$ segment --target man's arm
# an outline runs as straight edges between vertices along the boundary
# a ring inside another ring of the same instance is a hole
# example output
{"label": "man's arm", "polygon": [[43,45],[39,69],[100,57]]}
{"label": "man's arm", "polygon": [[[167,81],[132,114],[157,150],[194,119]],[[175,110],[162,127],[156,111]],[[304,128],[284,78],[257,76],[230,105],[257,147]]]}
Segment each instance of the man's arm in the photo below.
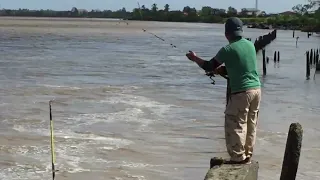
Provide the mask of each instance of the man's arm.
{"label": "man's arm", "polygon": [[204,69],[207,72],[211,72],[218,68],[220,66],[221,66],[222,63],[221,63],[214,58],[213,58],[209,61],[204,60],[198,57],[197,56],[194,60],[194,62],[196,62],[200,68]]}
{"label": "man's arm", "polygon": [[221,48],[215,57],[208,61],[202,59],[197,56],[191,51],[187,54],[186,55],[191,61],[196,62],[199,67],[203,69],[207,72],[214,72],[217,74],[222,74],[226,75],[227,73],[225,66],[221,66],[224,62],[227,57],[226,56],[227,52],[225,48]]}

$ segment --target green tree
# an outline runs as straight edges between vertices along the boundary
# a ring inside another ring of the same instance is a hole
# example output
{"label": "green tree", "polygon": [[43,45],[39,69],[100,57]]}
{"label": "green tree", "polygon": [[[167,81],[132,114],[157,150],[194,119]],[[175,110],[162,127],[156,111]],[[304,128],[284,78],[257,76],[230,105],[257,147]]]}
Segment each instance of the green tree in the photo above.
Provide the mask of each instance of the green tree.
{"label": "green tree", "polygon": [[77,8],[75,7],[74,6],[71,10],[71,15],[74,16],[78,16],[79,14],[79,12]]}
{"label": "green tree", "polygon": [[307,9],[301,4],[299,4],[295,6],[292,8],[293,11],[301,15],[305,14],[307,11]]}
{"label": "green tree", "polygon": [[306,4],[304,5],[305,9],[309,10],[313,8],[316,4],[316,2],[312,0],[308,0],[308,4]]}
{"label": "green tree", "polygon": [[188,13],[186,21],[189,22],[195,22],[199,21],[199,19],[196,8],[190,8],[189,12]]}
{"label": "green tree", "polygon": [[240,14],[242,16],[247,16],[248,11],[247,10],[246,8],[242,8]]}
{"label": "green tree", "polygon": [[209,6],[203,6],[201,10],[201,16],[207,16],[212,15],[212,8]]}
{"label": "green tree", "polygon": [[231,7],[228,7],[227,14],[231,16],[233,16],[237,15],[237,10],[233,7],[229,6]]}
{"label": "green tree", "polygon": [[157,4],[154,3],[152,6],[152,12],[157,12],[158,9]]}
{"label": "green tree", "polygon": [[167,12],[169,12],[169,8],[170,10],[169,6],[170,8],[169,4],[166,4],[164,7],[164,11]]}
{"label": "green tree", "polygon": [[306,5],[299,4],[293,7],[292,10],[297,13],[301,15],[307,14],[306,13],[310,10],[316,5],[316,4],[317,3],[311,0],[308,0],[308,4],[304,4]]}
{"label": "green tree", "polygon": [[316,10],[315,13],[307,13],[314,9],[315,3],[311,0],[310,0],[305,4],[298,4],[292,8],[299,15],[277,16],[279,15],[268,16],[268,15],[256,17],[246,14],[248,13],[246,9],[242,9],[240,14],[238,15],[238,11],[233,7],[229,6],[227,10],[208,6],[203,6],[200,12],[193,8],[185,6],[182,11],[170,11],[169,4],[166,4],[163,9],[158,10],[157,4],[153,4],[149,9],[142,5],[141,9],[137,8],[133,9],[132,12],[127,11],[125,7],[116,11],[106,10],[90,10],[89,12],[78,9],[75,7],[68,11],[39,10],[19,9],[4,9],[0,11],[0,16],[24,16],[47,17],[80,17],[103,18],[122,18],[136,20],[149,20],[164,21],[187,22],[197,22],[220,23],[225,22],[226,18],[231,16],[240,16],[245,23],[266,23],[270,25],[289,26],[300,27],[300,29],[308,29],[308,31],[320,31],[320,9]]}
{"label": "green tree", "polygon": [[140,13],[142,12],[141,11],[139,8],[134,8],[132,14],[132,18],[135,19],[143,20],[143,16],[142,18]]}
{"label": "green tree", "polygon": [[317,21],[317,26],[319,26],[320,28],[320,6],[315,12],[315,18]]}
{"label": "green tree", "polygon": [[183,12],[186,13],[190,13],[191,12],[191,8],[189,6],[185,6],[183,9]]}

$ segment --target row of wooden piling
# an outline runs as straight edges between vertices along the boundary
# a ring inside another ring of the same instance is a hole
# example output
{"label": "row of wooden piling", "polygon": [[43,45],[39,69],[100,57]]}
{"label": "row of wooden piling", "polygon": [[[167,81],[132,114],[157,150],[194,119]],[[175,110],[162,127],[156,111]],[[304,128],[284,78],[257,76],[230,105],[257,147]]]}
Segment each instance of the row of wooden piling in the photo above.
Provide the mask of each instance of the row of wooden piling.
{"label": "row of wooden piling", "polygon": [[315,65],[318,64],[319,58],[319,49],[311,49],[309,52],[309,57],[310,63],[311,65]]}
{"label": "row of wooden piling", "polygon": [[[265,76],[267,73],[266,64],[270,63],[269,62],[269,57],[266,57],[266,50],[264,49],[262,49],[263,63],[263,75]],[[280,61],[280,51],[275,51],[274,54],[274,63],[279,63]]]}
{"label": "row of wooden piling", "polygon": [[319,63],[320,57],[319,58],[320,49],[311,49],[311,50],[306,52],[306,79],[309,80],[310,78],[310,72],[312,67],[315,67],[316,68],[315,71],[320,71],[320,67]]}
{"label": "row of wooden piling", "polygon": [[[307,32],[307,37],[310,38],[310,36],[314,35],[313,34],[312,32]],[[295,30],[293,30],[293,38],[295,38]],[[299,38],[299,37],[300,36],[296,37]]]}
{"label": "row of wooden piling", "polygon": [[257,39],[255,40],[254,44],[256,51],[257,52],[263,49],[274,40],[276,39],[277,35],[277,30],[273,30],[273,31],[265,35],[261,36]]}
{"label": "row of wooden piling", "polygon": [[[308,80],[310,79],[311,69],[315,67],[315,71],[320,71],[320,49],[312,49],[306,52],[306,79]],[[269,57],[266,57],[266,53],[265,49],[262,49],[262,53],[263,59],[262,63],[263,67],[263,75],[266,76],[267,72],[267,65],[269,62]],[[275,51],[274,54],[274,63],[279,63],[280,61],[280,51]]]}

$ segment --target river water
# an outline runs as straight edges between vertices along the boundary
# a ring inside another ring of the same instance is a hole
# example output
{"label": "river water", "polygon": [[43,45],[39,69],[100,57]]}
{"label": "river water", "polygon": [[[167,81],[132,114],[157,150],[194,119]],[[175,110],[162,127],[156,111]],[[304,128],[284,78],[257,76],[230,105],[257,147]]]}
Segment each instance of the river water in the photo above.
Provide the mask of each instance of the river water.
{"label": "river water", "polygon": [[[210,59],[227,42],[223,33],[223,25],[191,23],[138,22],[120,23],[116,21],[89,19],[1,18],[0,22],[0,134],[0,179],[25,179],[42,180],[51,178],[50,134],[49,129],[48,101],[54,98],[53,111],[57,175],[57,179],[80,180],[95,179],[136,180],[186,180],[203,179],[209,167],[210,158],[216,156],[227,157],[223,132],[226,82],[223,78],[216,77],[216,85],[211,85],[210,80],[198,66],[186,59],[183,53],[192,50],[205,59]],[[298,174],[298,178],[304,180],[320,179],[320,118],[320,79],[305,81],[305,50],[319,46],[320,37],[314,36],[308,39],[306,33],[296,32],[300,37],[297,49],[291,31],[278,31],[278,37],[267,49],[267,55],[271,60],[267,67],[268,75],[261,78],[263,85],[263,94],[254,159],[260,161],[259,180],[279,179],[288,129],[291,122],[300,122],[305,130]],[[272,30],[245,29],[245,36],[254,39]],[[281,52],[280,65],[273,66],[273,53],[276,49]],[[168,40],[168,44],[141,30],[143,28]],[[260,73],[262,68],[262,59],[259,53],[258,58]],[[181,49],[170,48],[171,42]]]}

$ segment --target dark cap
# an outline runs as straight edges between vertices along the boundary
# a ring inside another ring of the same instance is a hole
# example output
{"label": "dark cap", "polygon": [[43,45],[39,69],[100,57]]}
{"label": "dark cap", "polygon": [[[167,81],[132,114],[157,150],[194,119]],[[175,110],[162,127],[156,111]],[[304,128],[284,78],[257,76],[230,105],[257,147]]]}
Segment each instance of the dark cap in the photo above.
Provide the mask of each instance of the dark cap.
{"label": "dark cap", "polygon": [[228,34],[236,36],[242,36],[243,34],[243,23],[239,18],[235,17],[230,17],[232,18],[228,18],[225,24],[225,33]]}

